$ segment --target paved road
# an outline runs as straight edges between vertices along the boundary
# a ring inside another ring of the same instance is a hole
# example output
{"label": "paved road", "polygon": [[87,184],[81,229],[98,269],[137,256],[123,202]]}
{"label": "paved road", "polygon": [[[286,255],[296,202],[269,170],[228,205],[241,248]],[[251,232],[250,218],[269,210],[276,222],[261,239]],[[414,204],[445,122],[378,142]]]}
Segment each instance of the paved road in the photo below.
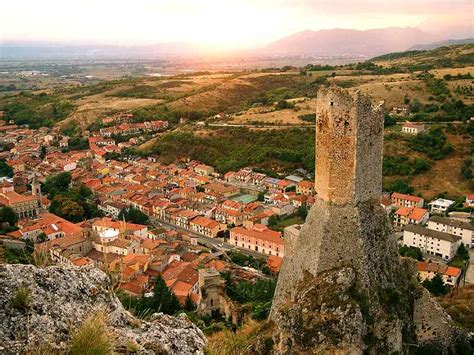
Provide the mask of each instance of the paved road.
{"label": "paved road", "polygon": [[222,238],[211,238],[195,232],[174,225],[156,218],[152,217],[150,219],[152,223],[158,223],[174,230],[193,235],[198,238],[200,243],[220,251],[225,250],[237,249],[244,254],[256,257],[265,259],[269,256],[251,250],[235,246],[228,243],[224,242]]}
{"label": "paved road", "polygon": [[285,125],[281,125],[249,124],[234,124],[228,123],[230,124],[224,123],[209,123],[208,126],[213,127],[237,127],[258,128],[265,128],[269,129],[276,128],[280,129],[299,128],[314,128],[316,124],[306,124],[290,125],[292,124]]}
{"label": "paved road", "polygon": [[[313,128],[315,124],[314,123],[310,124],[294,124],[282,125],[248,124],[242,123],[244,124],[228,123],[208,123],[208,127],[236,127],[259,128],[264,128],[268,129],[275,128],[281,129],[296,128]],[[431,121],[420,121],[415,123],[431,125],[436,124],[447,124],[449,123],[455,125],[463,124],[466,122],[460,121],[435,121],[437,122]],[[397,121],[396,124],[401,125],[405,124],[405,121]]]}
{"label": "paved road", "polygon": [[470,257],[470,263],[467,270],[465,279],[466,283],[473,284],[474,284],[474,249],[469,249]]}

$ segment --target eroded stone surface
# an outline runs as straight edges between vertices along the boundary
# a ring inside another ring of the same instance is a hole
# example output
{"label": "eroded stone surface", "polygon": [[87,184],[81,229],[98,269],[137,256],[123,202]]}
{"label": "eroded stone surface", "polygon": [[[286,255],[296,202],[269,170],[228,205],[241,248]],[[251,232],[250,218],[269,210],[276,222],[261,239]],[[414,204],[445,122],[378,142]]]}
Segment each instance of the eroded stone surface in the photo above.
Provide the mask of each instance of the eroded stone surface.
{"label": "eroded stone surface", "polygon": [[[156,313],[149,322],[137,319],[124,309],[117,297],[110,290],[109,280],[105,273],[96,268],[80,268],[65,266],[52,266],[42,269],[29,265],[0,265],[0,353],[22,353],[41,348],[45,348],[57,351],[64,351],[68,349],[72,330],[80,326],[85,318],[97,310],[104,310],[108,316],[107,324],[117,350],[124,350],[131,344],[135,344],[140,353],[155,354],[201,354],[206,343],[203,333],[185,317],[173,317]],[[20,311],[12,306],[11,301],[20,287],[26,287],[30,293],[30,301],[26,309]]]}
{"label": "eroded stone surface", "polygon": [[[449,318],[420,286],[416,279],[416,272],[412,263],[398,256],[396,242],[388,216],[379,203],[382,183],[382,155],[383,113],[380,106],[372,107],[369,98],[359,93],[352,95],[339,88],[324,88],[318,94],[316,133],[316,190],[318,194],[297,241],[288,241],[271,312],[271,319],[275,325],[275,344],[278,353],[379,353],[403,352],[410,346],[435,345],[441,353],[467,346],[467,335],[452,325]],[[425,323],[433,323],[436,334],[427,334]]]}

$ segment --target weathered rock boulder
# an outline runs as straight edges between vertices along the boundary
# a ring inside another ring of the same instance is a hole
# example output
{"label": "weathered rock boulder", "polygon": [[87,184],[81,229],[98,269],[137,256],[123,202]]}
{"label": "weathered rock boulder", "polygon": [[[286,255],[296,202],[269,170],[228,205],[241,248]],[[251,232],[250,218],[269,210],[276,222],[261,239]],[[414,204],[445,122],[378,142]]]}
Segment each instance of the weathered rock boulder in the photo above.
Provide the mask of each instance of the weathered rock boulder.
{"label": "weathered rock boulder", "polygon": [[[78,328],[87,317],[100,310],[107,314],[106,321],[116,352],[125,351],[132,343],[138,353],[155,354],[202,354],[207,341],[202,332],[184,316],[176,317],[155,313],[148,322],[136,318],[126,311],[111,289],[108,275],[96,268],[81,268],[65,266],[52,266],[45,268],[37,268],[31,265],[0,265],[0,353],[27,353],[37,349],[47,348],[55,352],[63,352],[69,349],[72,331]],[[13,307],[13,300],[20,289],[27,289],[29,294],[28,304],[23,307]]]}

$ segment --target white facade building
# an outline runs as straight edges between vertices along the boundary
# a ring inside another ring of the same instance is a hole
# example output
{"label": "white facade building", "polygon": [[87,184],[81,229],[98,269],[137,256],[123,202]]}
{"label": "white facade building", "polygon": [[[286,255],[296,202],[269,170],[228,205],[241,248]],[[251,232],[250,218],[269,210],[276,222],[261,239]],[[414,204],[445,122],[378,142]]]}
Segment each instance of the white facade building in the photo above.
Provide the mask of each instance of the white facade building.
{"label": "white facade building", "polygon": [[455,255],[461,243],[461,237],[454,235],[426,228],[416,225],[407,225],[403,232],[403,244],[410,247],[416,247],[421,249],[423,253],[439,257],[446,261],[451,260]]}
{"label": "white facade building", "polygon": [[451,200],[440,198],[433,201],[432,201],[428,204],[432,213],[438,213],[442,214],[446,212],[449,207],[455,203],[456,202]]}
{"label": "white facade building", "polygon": [[443,217],[433,216],[428,222],[428,228],[432,230],[439,231],[451,234],[457,236],[461,238],[462,242],[465,246],[470,248],[474,248],[474,227],[472,224],[453,219]]}

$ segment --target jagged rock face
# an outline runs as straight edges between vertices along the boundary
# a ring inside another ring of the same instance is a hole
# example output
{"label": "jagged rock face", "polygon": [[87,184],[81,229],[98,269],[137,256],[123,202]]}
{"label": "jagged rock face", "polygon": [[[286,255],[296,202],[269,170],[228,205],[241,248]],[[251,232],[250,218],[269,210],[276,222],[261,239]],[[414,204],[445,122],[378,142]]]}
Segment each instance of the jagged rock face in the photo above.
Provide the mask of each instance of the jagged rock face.
{"label": "jagged rock face", "polygon": [[415,270],[408,260],[400,260],[394,235],[387,215],[380,205],[382,174],[382,139],[383,113],[380,106],[373,108],[368,98],[358,93],[354,95],[337,88],[326,88],[319,91],[316,127],[316,190],[318,195],[297,240],[285,240],[285,256],[280,273],[270,316],[275,325],[275,343],[277,353],[365,353],[376,354],[406,351],[407,346],[433,344],[442,352],[468,348],[467,335],[452,325],[448,315],[435,307],[435,303],[417,282]]}
{"label": "jagged rock face", "polygon": [[[355,353],[367,350],[369,340],[374,352],[386,352],[392,350],[402,350],[402,329],[409,334],[411,331],[406,313],[400,312],[401,305],[409,309],[412,304],[408,296],[413,292],[408,281],[401,276],[401,265],[396,250],[396,241],[391,236],[391,228],[386,214],[376,202],[361,203],[357,206],[347,205],[342,206],[334,205],[318,199],[309,214],[296,244],[289,247],[292,252],[286,256],[279,277],[276,294],[273,303],[272,318],[282,331],[278,341],[286,347],[285,342],[292,343],[292,350],[307,351],[313,348],[348,350]],[[317,319],[317,330],[312,326],[300,326],[298,333],[313,337],[311,341],[301,343],[291,335],[288,319],[288,309],[297,314],[300,310],[311,319]]]}
{"label": "jagged rock face", "polygon": [[[134,343],[139,353],[154,354],[201,354],[207,342],[202,332],[185,317],[173,317],[161,314],[154,314],[149,321],[143,321],[135,318],[125,309],[111,290],[109,280],[105,273],[95,268],[80,268],[65,266],[52,266],[42,269],[29,265],[0,265],[0,353],[25,353],[37,349],[46,348],[56,352],[63,352],[69,349],[72,331],[81,325],[83,320],[97,310],[104,310],[107,315],[107,324],[117,351],[127,349],[129,343]],[[28,288],[30,295],[30,300],[26,309],[18,309],[12,306],[12,301],[19,288]]]}

